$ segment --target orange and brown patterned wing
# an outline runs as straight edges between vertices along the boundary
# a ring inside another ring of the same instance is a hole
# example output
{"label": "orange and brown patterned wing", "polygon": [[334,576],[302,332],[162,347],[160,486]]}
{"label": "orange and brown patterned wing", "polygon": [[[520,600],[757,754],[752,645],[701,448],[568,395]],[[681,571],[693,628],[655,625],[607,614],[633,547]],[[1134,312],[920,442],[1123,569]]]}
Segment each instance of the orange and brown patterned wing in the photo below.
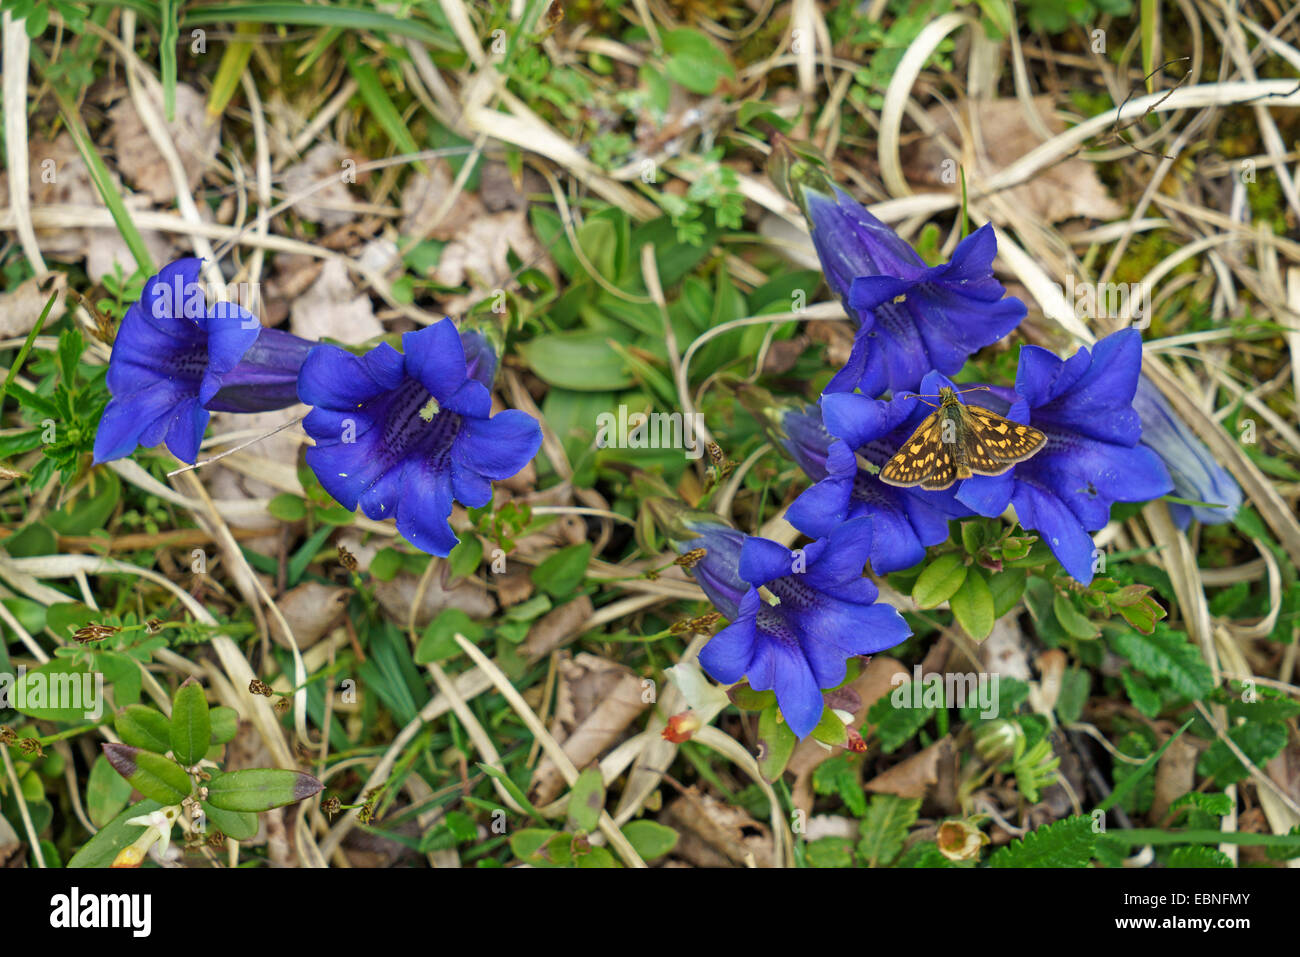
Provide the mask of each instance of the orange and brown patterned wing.
{"label": "orange and brown patterned wing", "polygon": [[899,487],[921,486],[930,490],[939,490],[949,487],[957,477],[953,443],[943,443],[941,434],[942,416],[939,410],[926,418],[912,435],[903,444],[899,450],[884,466],[879,474],[880,479],[887,484]]}
{"label": "orange and brown patterned wing", "polygon": [[1035,428],[1012,421],[982,407],[967,404],[964,408],[967,427],[964,431],[964,460],[974,473],[985,475],[998,475],[1035,454],[1045,445],[1046,435]]}

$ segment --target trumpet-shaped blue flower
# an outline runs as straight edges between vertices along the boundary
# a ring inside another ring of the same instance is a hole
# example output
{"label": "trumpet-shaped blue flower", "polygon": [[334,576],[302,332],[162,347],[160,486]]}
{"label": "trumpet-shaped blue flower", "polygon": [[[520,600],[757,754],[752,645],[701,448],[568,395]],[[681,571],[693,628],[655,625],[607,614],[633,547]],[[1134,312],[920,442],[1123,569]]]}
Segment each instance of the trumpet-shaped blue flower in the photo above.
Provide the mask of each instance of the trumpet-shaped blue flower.
{"label": "trumpet-shaped blue flower", "polygon": [[153,447],[165,441],[172,453],[185,462],[194,463],[209,416],[208,407],[263,330],[259,320],[235,303],[221,302],[208,307],[198,281],[201,259],[189,258],[170,263],[145,283],[141,299],[129,307],[117,331],[106,379],[112,398],[105,409],[95,435],[94,462],[100,463],[130,455],[138,446]]}
{"label": "trumpet-shaped blue flower", "polygon": [[[820,400],[826,439],[823,470],[820,476],[803,466],[816,483],[790,505],[785,518],[801,531],[814,538],[828,535],[841,523],[866,516],[872,519],[871,567],[878,575],[910,567],[923,559],[926,548],[947,539],[949,519],[971,515],[970,510],[955,500],[955,490],[934,491],[890,486],[879,479],[877,474],[859,466],[857,455],[880,468],[895,454],[929,410],[912,396],[899,395],[888,401],[872,399],[857,393],[827,393]],[[816,434],[804,427],[799,435]]]}
{"label": "trumpet-shaped blue flower", "polygon": [[1168,505],[1178,527],[1185,529],[1193,517],[1207,524],[1232,522],[1242,501],[1242,492],[1236,481],[1217,461],[1155,387],[1144,376],[1139,379],[1133,405],[1142,423],[1142,444],[1158,454],[1169,472],[1176,493],[1181,497],[1221,507],[1191,506],[1175,503]]}
{"label": "trumpet-shaped blue flower", "polygon": [[[997,516],[1011,503],[1022,526],[1039,532],[1069,575],[1086,584],[1093,578],[1094,545],[1089,533],[1105,526],[1114,501],[1139,502],[1169,493],[1174,486],[1159,456],[1140,443],[1143,427],[1133,403],[1141,368],[1141,339],[1138,330],[1125,328],[1064,360],[1037,346],[1021,347],[1014,400],[1004,414],[1011,420],[1034,426],[1048,437],[1041,451],[1000,476],[976,476],[959,483],[956,499],[981,515]],[[943,384],[933,375],[922,386],[927,393]]]}
{"label": "trumpet-shaped blue flower", "polygon": [[993,276],[992,263],[996,253],[996,238],[991,224],[983,226],[958,244],[950,262],[930,268],[907,242],[808,162],[797,161],[784,166],[783,186],[802,209],[829,286],[858,325],[850,358],[826,388],[831,392],[860,390],[872,398],[886,392],[914,389],[931,368],[948,375],[956,373],[971,354],[1008,334],[1026,316],[1026,306],[1017,298],[1004,298],[1005,289]]}
{"label": "trumpet-shaped blue flower", "polygon": [[359,357],[333,345],[319,345],[308,355],[297,384],[300,400],[314,407],[304,420],[304,428],[317,442],[306,454],[307,463],[328,492],[349,510],[359,506],[370,519],[395,518],[398,531],[414,545],[432,554],[446,556],[458,541],[448,521],[454,499],[469,507],[483,507],[492,497],[491,481],[508,478],[524,468],[541,445],[540,425],[528,414],[513,409],[490,415],[491,396],[482,379],[490,381],[495,358],[473,347],[470,360],[459,332],[449,318],[426,328],[403,334],[401,354],[385,342]]}
{"label": "trumpet-shaped blue flower", "polygon": [[700,653],[700,663],[714,679],[731,684],[746,677],[754,690],[773,690],[785,720],[798,737],[806,737],[820,721],[824,706],[822,690],[837,687],[845,678],[848,657],[875,653],[901,643],[911,632],[895,608],[877,603],[878,590],[862,573],[872,540],[870,518],[843,523],[831,534],[795,552],[771,540],[745,536],[738,555],[737,576],[748,585],[730,625],[714,636]]}

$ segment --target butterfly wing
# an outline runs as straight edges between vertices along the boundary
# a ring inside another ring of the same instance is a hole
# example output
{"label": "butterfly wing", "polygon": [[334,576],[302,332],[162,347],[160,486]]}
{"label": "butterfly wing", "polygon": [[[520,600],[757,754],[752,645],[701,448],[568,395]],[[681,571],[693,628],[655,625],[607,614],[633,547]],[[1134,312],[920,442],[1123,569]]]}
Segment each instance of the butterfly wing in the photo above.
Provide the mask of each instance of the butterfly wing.
{"label": "butterfly wing", "polygon": [[1046,442],[1046,435],[1035,428],[1012,421],[980,406],[968,405],[963,407],[967,425],[964,448],[964,461],[974,473],[984,475],[1000,475],[1017,463],[1026,460],[1038,452]]}
{"label": "butterfly wing", "polygon": [[899,487],[921,486],[926,489],[937,490],[947,488],[956,478],[956,469],[952,443],[942,442],[942,409],[928,416],[880,471],[879,478],[887,484]]}

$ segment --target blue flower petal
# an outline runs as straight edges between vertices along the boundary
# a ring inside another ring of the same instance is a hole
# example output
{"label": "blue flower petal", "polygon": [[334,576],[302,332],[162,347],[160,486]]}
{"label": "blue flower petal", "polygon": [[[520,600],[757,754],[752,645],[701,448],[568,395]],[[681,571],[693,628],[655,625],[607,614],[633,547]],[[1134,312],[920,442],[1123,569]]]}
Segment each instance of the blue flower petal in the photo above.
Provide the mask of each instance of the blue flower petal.
{"label": "blue flower petal", "polygon": [[746,539],[741,549],[739,563],[739,574],[742,579],[755,586],[760,586],[774,579],[783,577],[792,573],[793,560],[791,551],[783,545],[765,538],[751,536]]}
{"label": "blue flower petal", "polygon": [[538,422],[529,414],[516,410],[505,410],[490,418],[467,419],[463,421],[460,435],[453,448],[452,457],[455,464],[469,469],[489,479],[500,480],[515,475],[531,461],[540,447],[541,431]]}
{"label": "blue flower petal", "polygon": [[402,339],[406,373],[420,382],[440,403],[449,398],[467,379],[466,357],[460,334],[451,319],[444,319],[434,324],[416,331],[404,333]]}
{"label": "blue flower petal", "polygon": [[408,461],[403,492],[398,500],[396,522],[398,531],[411,543],[425,552],[445,558],[459,542],[448,521],[452,506],[451,475],[427,461]]}

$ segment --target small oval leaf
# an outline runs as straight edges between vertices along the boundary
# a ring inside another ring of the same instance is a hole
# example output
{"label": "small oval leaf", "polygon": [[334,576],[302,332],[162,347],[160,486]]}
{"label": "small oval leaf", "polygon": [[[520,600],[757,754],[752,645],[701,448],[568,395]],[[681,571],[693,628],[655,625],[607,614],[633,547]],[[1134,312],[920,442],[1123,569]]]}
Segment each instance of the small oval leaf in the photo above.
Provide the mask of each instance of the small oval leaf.
{"label": "small oval leaf", "polygon": [[201,801],[200,803],[208,819],[209,824],[233,840],[246,841],[254,837],[258,830],[258,819],[256,813],[248,812],[232,811],[213,806],[209,801]]}
{"label": "small oval leaf", "polygon": [[101,746],[110,764],[142,795],[157,801],[164,805],[177,805],[191,794],[192,783],[188,773],[174,761],[152,752],[120,744],[107,743]]}
{"label": "small oval leaf", "polygon": [[239,718],[238,713],[232,708],[223,706],[210,709],[209,715],[211,726],[210,742],[214,745],[225,744],[232,740],[237,733]]}
{"label": "small oval leaf", "polygon": [[966,579],[968,569],[963,563],[963,557],[957,553],[947,553],[939,556],[924,569],[918,578],[912,590],[912,597],[918,608],[926,609],[935,607],[952,597],[960,588]]}
{"label": "small oval leaf", "polygon": [[171,749],[177,761],[185,767],[193,767],[204,757],[210,747],[211,725],[208,706],[201,685],[192,676],[180,685],[173,698],[173,708],[170,730]]}
{"label": "small oval leaf", "polygon": [[312,775],[287,769],[249,769],[215,775],[207,786],[207,801],[217,808],[232,811],[258,812],[304,800],[320,792],[324,785]]}
{"label": "small oval leaf", "polygon": [[171,748],[170,735],[170,723],[166,717],[154,708],[138,704],[133,704],[118,712],[114,721],[115,730],[125,744],[164,755]]}

